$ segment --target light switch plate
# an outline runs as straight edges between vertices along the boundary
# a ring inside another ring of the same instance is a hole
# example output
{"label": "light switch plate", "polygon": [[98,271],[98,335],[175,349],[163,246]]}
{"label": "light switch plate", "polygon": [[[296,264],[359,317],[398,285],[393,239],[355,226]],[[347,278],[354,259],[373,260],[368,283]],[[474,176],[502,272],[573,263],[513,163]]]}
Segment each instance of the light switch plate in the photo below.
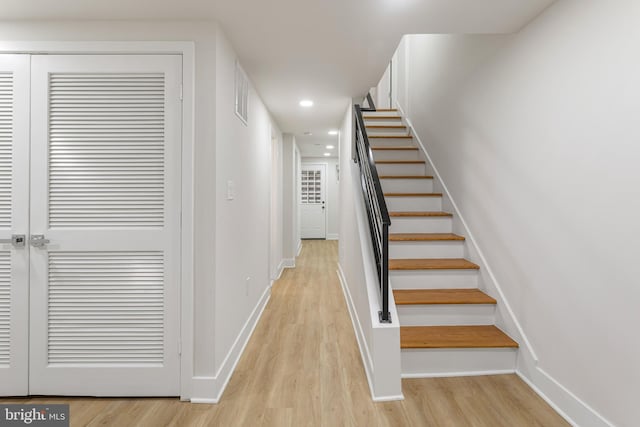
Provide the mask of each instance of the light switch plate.
{"label": "light switch plate", "polygon": [[228,180],[230,181],[227,181],[227,200],[233,200],[235,197],[235,185],[233,181],[232,180]]}

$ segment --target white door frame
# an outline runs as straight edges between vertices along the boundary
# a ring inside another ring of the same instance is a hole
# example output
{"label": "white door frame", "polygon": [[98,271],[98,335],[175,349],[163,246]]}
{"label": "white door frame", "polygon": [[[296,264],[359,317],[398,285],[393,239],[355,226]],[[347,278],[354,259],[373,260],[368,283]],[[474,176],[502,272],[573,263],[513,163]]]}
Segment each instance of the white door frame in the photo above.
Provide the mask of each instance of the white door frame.
{"label": "white door frame", "polygon": [[[301,167],[297,174],[301,175],[302,170],[305,165],[319,165],[324,166],[324,175],[323,180],[324,184],[323,189],[323,195],[325,210],[325,240],[327,240],[328,228],[329,211],[328,190],[328,173],[329,166],[328,162],[314,161],[305,161],[304,158],[301,158]],[[298,205],[300,205],[301,193],[301,186],[298,186],[297,201]],[[301,180],[300,176],[298,176],[298,180]]]}
{"label": "white door frame", "polygon": [[192,396],[192,385],[194,377],[193,355],[194,351],[194,319],[192,315],[194,304],[193,254],[194,232],[194,178],[193,174],[195,138],[194,125],[195,77],[195,42],[1,42],[0,53],[13,54],[124,54],[138,55],[151,54],[173,54],[182,56],[183,76],[181,192],[181,229],[180,318],[180,344],[181,349],[180,370],[180,396],[182,400],[189,400]]}
{"label": "white door frame", "polygon": [[[283,270],[282,235],[283,232],[282,227],[282,166],[283,162],[282,157],[282,141],[273,125],[270,128],[269,138],[270,144],[270,177],[271,183],[269,191],[269,199],[270,203],[269,214],[269,225],[270,229],[269,236],[269,271],[270,287],[281,275]],[[280,233],[280,253],[276,253],[275,245],[277,240],[277,233]],[[279,212],[280,218],[276,217]]]}

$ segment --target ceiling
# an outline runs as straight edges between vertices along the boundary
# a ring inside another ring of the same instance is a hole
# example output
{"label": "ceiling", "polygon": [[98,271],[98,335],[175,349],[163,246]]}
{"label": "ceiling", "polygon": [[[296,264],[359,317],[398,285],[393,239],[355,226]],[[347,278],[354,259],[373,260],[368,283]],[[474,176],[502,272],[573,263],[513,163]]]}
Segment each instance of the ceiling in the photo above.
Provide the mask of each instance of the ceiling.
{"label": "ceiling", "polygon": [[[337,139],[326,134],[329,129],[338,129],[349,99],[363,95],[379,80],[402,35],[430,33],[502,33],[518,31],[555,0],[231,0],[6,0],[0,0],[0,19],[15,20],[124,19],[128,20],[211,19],[219,22],[238,54],[240,60],[267,106],[284,132],[294,133],[305,147],[309,144],[328,144]],[[302,99],[312,99],[316,105],[305,110],[297,104]],[[305,130],[313,133],[313,137],[302,137]]]}

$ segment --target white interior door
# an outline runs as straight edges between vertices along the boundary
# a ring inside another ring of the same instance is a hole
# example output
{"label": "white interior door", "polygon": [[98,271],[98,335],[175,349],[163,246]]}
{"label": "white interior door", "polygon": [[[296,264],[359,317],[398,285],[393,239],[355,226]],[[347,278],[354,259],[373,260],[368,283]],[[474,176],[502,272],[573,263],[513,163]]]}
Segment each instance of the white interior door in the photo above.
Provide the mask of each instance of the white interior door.
{"label": "white interior door", "polygon": [[[29,173],[29,55],[0,55],[0,395],[28,395],[28,301],[29,289],[28,274],[29,248],[24,245],[28,231],[29,193],[28,189]],[[24,235],[22,245],[17,241],[12,245],[12,235]]]}
{"label": "white interior door", "polygon": [[326,239],[326,165],[322,164],[302,164],[300,186],[300,204],[301,226],[301,238],[306,239]]}
{"label": "white interior door", "polygon": [[30,284],[30,357],[29,394],[84,395],[157,395],[179,395],[179,292],[180,206],[181,60],[180,56],[68,56],[32,56],[31,95],[31,236],[46,239],[31,241]]}

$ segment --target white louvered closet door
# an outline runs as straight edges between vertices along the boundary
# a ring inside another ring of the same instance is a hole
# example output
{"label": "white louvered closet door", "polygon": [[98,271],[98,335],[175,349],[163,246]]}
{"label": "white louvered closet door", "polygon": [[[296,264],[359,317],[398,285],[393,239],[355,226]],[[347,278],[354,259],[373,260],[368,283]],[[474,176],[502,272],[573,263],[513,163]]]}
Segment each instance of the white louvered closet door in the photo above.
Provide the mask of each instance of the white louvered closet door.
{"label": "white louvered closet door", "polygon": [[31,233],[49,240],[48,244],[31,247],[31,316],[29,389],[31,394],[119,396],[179,396],[179,296],[180,214],[181,56],[53,56],[32,57]]}
{"label": "white louvered closet door", "polygon": [[28,298],[29,293],[28,271],[29,251],[27,247],[10,244],[12,234],[28,234],[29,190],[29,55],[0,55],[0,237],[1,241],[0,246],[0,396],[28,395],[28,327],[29,323]]}

